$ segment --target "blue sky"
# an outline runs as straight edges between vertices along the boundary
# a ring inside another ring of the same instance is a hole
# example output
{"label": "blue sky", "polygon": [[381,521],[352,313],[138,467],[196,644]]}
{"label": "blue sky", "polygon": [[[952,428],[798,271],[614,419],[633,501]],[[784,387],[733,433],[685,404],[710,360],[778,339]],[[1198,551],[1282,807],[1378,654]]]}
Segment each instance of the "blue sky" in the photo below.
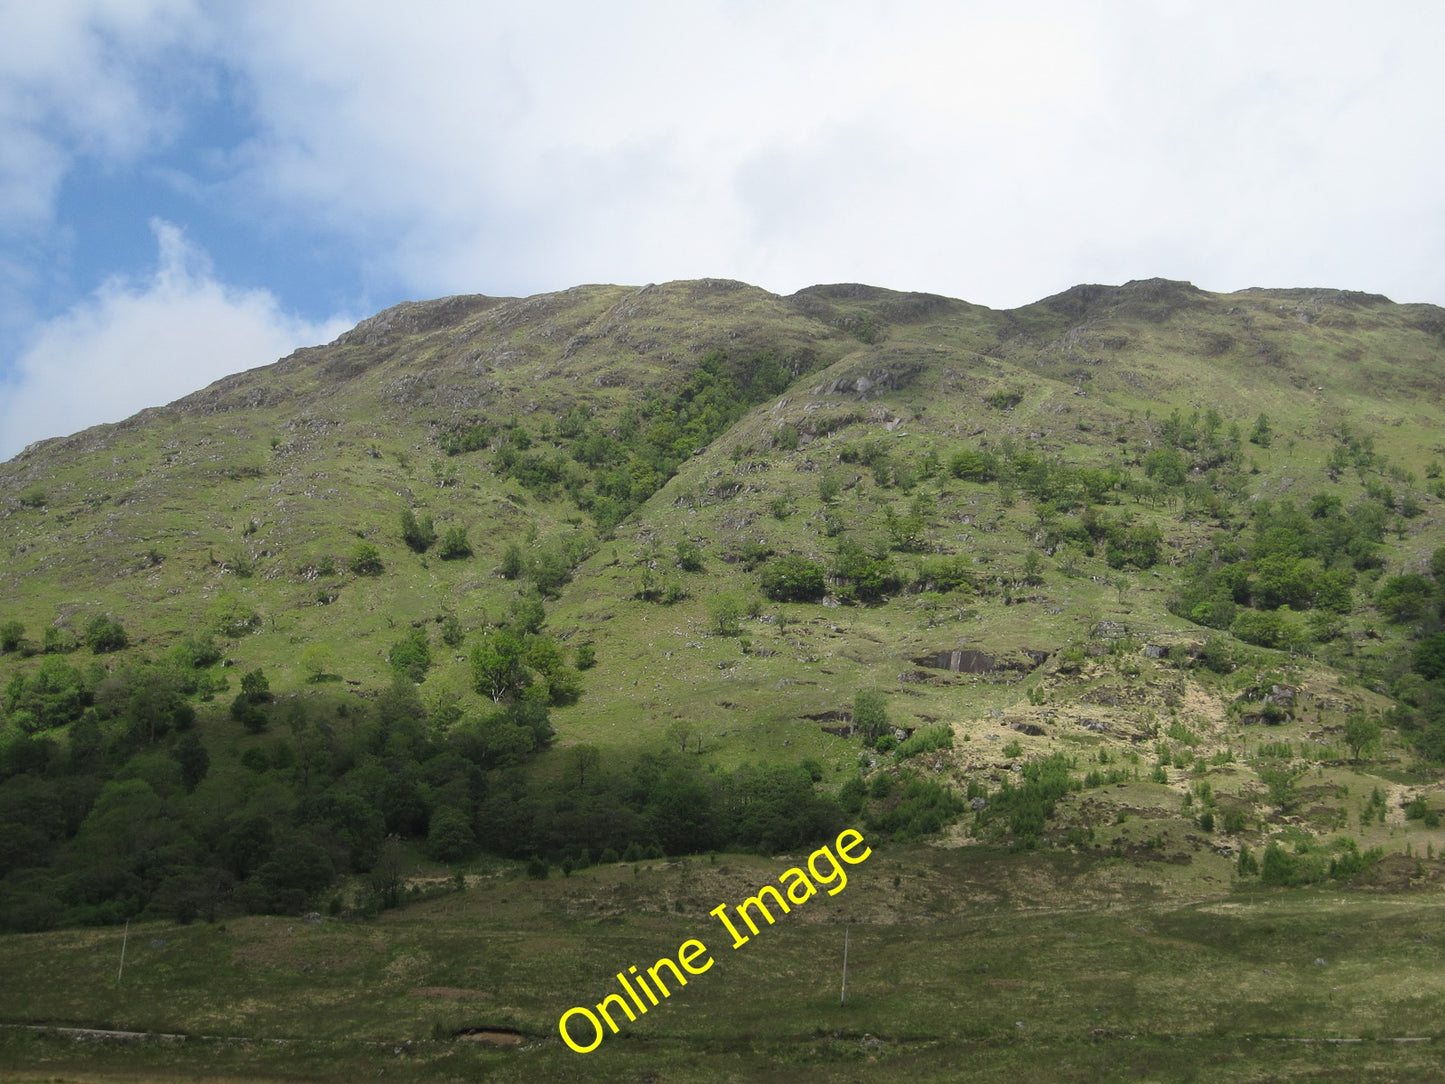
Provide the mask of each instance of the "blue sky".
{"label": "blue sky", "polygon": [[589,282],[640,283],[701,276],[736,277],[781,293],[836,280],[937,292],[997,307],[1015,306],[1077,284],[1166,275],[1220,291],[1255,286],[1331,286],[1384,293],[1397,300],[1445,303],[1444,90],[1436,56],[1445,5],[1134,0],[979,3],[735,0],[502,3],[255,0],[240,5],[189,0],[0,0],[0,460],[36,440],[122,417],[320,341],[397,300],[466,292],[522,295]]}

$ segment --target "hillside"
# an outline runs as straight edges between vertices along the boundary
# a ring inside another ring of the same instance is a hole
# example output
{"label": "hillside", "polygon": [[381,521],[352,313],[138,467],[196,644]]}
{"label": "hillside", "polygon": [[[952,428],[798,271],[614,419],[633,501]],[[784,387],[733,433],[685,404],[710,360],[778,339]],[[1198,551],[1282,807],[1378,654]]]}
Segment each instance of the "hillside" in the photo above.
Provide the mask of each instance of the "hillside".
{"label": "hillside", "polygon": [[[1240,1080],[1362,1069],[1428,1076],[1441,951],[1421,930],[1438,921],[1445,752],[1444,310],[1334,289],[1205,292],[1183,282],[1080,286],[1012,312],[860,285],[815,286],[785,298],[729,280],[586,287],[530,298],[457,297],[393,307],[337,338],[112,425],[37,444],[0,466],[0,955],[21,981],[0,1004],[0,1060],[28,1071],[355,1080],[385,1047],[416,1078],[572,1076],[556,1019],[625,960],[639,963],[712,926],[711,913],[855,826],[879,856],[853,872],[847,895],[821,897],[717,969],[716,983],[628,1027],[587,1064],[607,1078],[756,1079],[796,1061],[818,1080],[909,1071],[950,1080],[965,1055],[989,1078],[1054,1072],[1064,1057],[1087,1080],[1123,1063],[1157,1078],[1188,1078],[1200,1063]],[[84,1052],[49,1025],[187,1034],[186,1044]],[[125,994],[93,973],[118,932],[76,929],[135,921]],[[848,1006],[833,985],[836,924],[855,924]],[[1300,1036],[1361,1042],[1348,1048],[1292,1045]],[[283,1054],[233,1039],[288,1039]]]}
{"label": "hillside", "polygon": [[[1173,281],[1077,287],[1012,312],[858,285],[818,286],[785,298],[729,281],[583,287],[527,299],[457,297],[390,308],[340,337],[121,422],[38,444],[0,467],[5,775],[82,777],[39,847],[6,858],[9,900],[46,895],[30,864],[41,856],[62,882],[100,791],[130,782],[178,819],[210,787],[206,849],[261,811],[303,818],[332,777],[375,804],[385,779],[414,778],[385,810],[386,829],[421,844],[445,807],[466,822],[465,840],[510,839],[501,852],[585,863],[624,840],[671,853],[744,838],[736,822],[667,839],[648,828],[577,842],[548,798],[501,825],[480,812],[497,788],[619,782],[638,756],[667,754],[738,782],[763,766],[805,764],[821,797],[893,834],[1033,846],[1044,843],[1149,859],[1260,852],[1272,839],[1319,850],[1301,863],[1307,880],[1353,849],[1436,846],[1445,714],[1439,694],[1444,310],[1339,290],[1251,290],[1219,296]],[[155,901],[163,876],[116,906],[15,907],[12,925],[116,918]],[[378,855],[334,812],[323,844],[336,871],[365,873]],[[371,762],[379,773],[372,791],[345,782]],[[790,837],[771,828],[748,838],[765,850]],[[17,795],[3,812],[23,821],[29,799]],[[473,766],[438,768],[440,750]]]}

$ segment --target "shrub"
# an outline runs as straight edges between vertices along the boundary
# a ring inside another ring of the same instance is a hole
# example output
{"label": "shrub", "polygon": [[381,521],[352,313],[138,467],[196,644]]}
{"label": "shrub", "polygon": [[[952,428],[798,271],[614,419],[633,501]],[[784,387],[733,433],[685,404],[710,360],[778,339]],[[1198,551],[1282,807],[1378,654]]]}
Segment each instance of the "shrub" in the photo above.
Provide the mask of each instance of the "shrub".
{"label": "shrub", "polygon": [[775,601],[815,602],[821,599],[825,592],[825,574],[822,566],[799,555],[786,555],[768,562],[761,574],[762,588],[767,597]]}
{"label": "shrub", "polygon": [[1413,656],[1413,670],[1428,680],[1445,677],[1445,632],[1438,632],[1418,643]]}
{"label": "shrub", "polygon": [[369,543],[361,543],[354,548],[348,562],[349,569],[355,574],[361,576],[378,576],[384,571],[384,567],[379,550],[376,546]]}
{"label": "shrub", "polygon": [[392,646],[389,653],[388,660],[394,671],[404,675],[413,682],[418,683],[422,681],[432,662],[429,646],[425,632],[420,629],[413,629],[409,634]]}
{"label": "shrub", "polygon": [[996,476],[997,466],[990,454],[966,449],[955,454],[950,460],[949,469],[953,476],[962,480],[981,483],[992,481]]}
{"label": "shrub", "polygon": [[676,544],[676,565],[685,572],[695,573],[703,571],[704,566],[701,548],[694,543],[685,539]]}
{"label": "shrub", "polygon": [[944,724],[918,730],[897,747],[896,757],[901,760],[930,751],[954,748],[954,736],[951,726]]}
{"label": "shrub", "polygon": [[423,553],[436,541],[436,534],[431,516],[424,516],[419,520],[410,509],[403,509],[400,515],[402,538],[412,550],[418,553]]}
{"label": "shrub", "polygon": [[886,700],[882,694],[876,690],[860,690],[855,697],[852,715],[852,723],[854,730],[862,736],[865,742],[874,742],[885,733],[888,727]]}
{"label": "shrub", "polygon": [[121,623],[108,615],[98,615],[89,622],[86,628],[85,641],[94,654],[113,652],[125,648],[128,644],[128,636]]}
{"label": "shrub", "polygon": [[1233,634],[1244,642],[1271,649],[1287,649],[1298,644],[1302,638],[1299,627],[1288,615],[1288,609],[1269,612],[1243,610],[1238,613],[1231,627]]}
{"label": "shrub", "polygon": [[262,703],[270,700],[271,696],[268,679],[266,678],[262,669],[258,668],[243,675],[241,679],[241,695],[250,703]]}
{"label": "shrub", "polygon": [[964,808],[964,802],[953,790],[935,781],[906,777],[901,794],[891,808],[877,816],[869,819],[869,827],[888,833],[893,839],[902,842],[923,837],[937,832],[953,821]]}
{"label": "shrub", "polygon": [[744,612],[742,602],[734,593],[724,593],[716,596],[709,602],[709,614],[713,634],[720,636],[739,636],[741,632],[741,619]]}
{"label": "shrub", "polygon": [[48,654],[67,654],[73,652],[79,648],[79,642],[73,633],[66,627],[52,625],[45,629],[43,641],[43,650]]}
{"label": "shrub", "polygon": [[1259,874],[1259,864],[1247,846],[1242,846],[1237,862],[1236,869],[1239,876],[1254,876]]}
{"label": "shrub", "polygon": [[470,557],[473,553],[465,528],[458,526],[453,526],[448,528],[442,540],[438,555],[444,560],[456,560]]}
{"label": "shrub", "polygon": [[17,651],[24,636],[25,629],[23,624],[16,619],[0,624],[0,652],[7,653]]}
{"label": "shrub", "polygon": [[1390,577],[1382,586],[1376,599],[1379,609],[1392,622],[1406,622],[1419,619],[1427,613],[1434,596],[1434,587],[1428,579],[1415,573]]}
{"label": "shrub", "polygon": [[867,786],[861,775],[854,775],[844,782],[840,788],[837,797],[837,801],[841,809],[850,816],[855,816],[862,811],[867,795]]}
{"label": "shrub", "polygon": [[232,718],[241,723],[252,733],[260,733],[266,729],[267,719],[265,713],[243,692],[236,696],[231,705],[230,712]]}
{"label": "shrub", "polygon": [[237,595],[226,593],[218,596],[208,609],[208,618],[216,631],[225,636],[240,636],[260,627],[263,622],[261,614]]}
{"label": "shrub", "polygon": [[523,557],[519,546],[515,543],[509,543],[505,549],[500,569],[503,578],[514,581],[522,575],[524,567]]}
{"label": "shrub", "polygon": [[1199,664],[1214,673],[1223,675],[1232,672],[1235,666],[1234,650],[1227,640],[1217,637],[1210,637],[1201,647],[1198,658]]}
{"label": "shrub", "polygon": [[439,806],[431,815],[427,841],[427,850],[433,858],[445,862],[461,861],[469,857],[475,850],[476,840],[467,815],[455,806]]}
{"label": "shrub", "polygon": [[443,641],[447,646],[455,648],[460,646],[464,641],[466,632],[455,614],[449,613],[442,618],[441,625],[441,634]]}

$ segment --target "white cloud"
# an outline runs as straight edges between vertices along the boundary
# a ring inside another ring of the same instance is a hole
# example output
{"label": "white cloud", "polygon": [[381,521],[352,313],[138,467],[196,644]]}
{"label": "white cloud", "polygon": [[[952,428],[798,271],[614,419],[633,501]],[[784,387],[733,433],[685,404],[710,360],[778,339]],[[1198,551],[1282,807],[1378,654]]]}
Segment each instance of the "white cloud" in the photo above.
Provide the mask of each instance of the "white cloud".
{"label": "white cloud", "polygon": [[145,407],[169,402],[222,376],[274,361],[297,347],[331,340],[352,321],[338,318],[318,325],[286,315],[268,291],[234,291],[213,278],[206,255],[190,245],[176,225],[153,221],[159,254],[156,272],[142,283],[113,279],[83,304],[41,326],[10,376],[0,408],[0,458],[9,458],[33,440],[66,434],[97,423],[117,421]]}
{"label": "white cloud", "polygon": [[1312,282],[1445,298],[1440,201],[1431,193],[1445,156],[1434,137],[1445,100],[1433,53],[1445,7],[1415,4],[1369,11],[1347,3],[950,3],[430,4],[422,17],[378,0],[304,4],[254,3],[225,36],[254,87],[264,135],[249,148],[248,185],[291,214],[324,216],[333,228],[380,243],[376,258],[416,291],[526,291],[585,281],[642,281],[698,274],[734,275],[780,291],[841,277],[948,292],[996,305],[1019,304],[1076,281],[1166,274],[1218,288]]}
{"label": "white cloud", "polygon": [[87,157],[109,167],[128,162],[164,138],[184,100],[167,103],[153,84],[163,84],[177,73],[158,74],[151,65],[168,51],[182,45],[198,46],[206,37],[192,0],[68,0],[64,3],[36,3],[31,0],[0,0],[0,146],[0,231],[30,231],[48,224],[58,186],[77,158]]}

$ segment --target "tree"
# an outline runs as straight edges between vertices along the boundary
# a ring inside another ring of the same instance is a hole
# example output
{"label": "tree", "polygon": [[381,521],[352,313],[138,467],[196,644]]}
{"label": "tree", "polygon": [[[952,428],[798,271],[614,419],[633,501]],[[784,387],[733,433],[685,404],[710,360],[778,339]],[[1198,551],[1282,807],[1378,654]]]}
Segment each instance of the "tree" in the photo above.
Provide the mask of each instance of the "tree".
{"label": "tree", "polygon": [[465,528],[458,526],[452,526],[447,529],[439,549],[439,556],[444,560],[456,560],[470,557],[473,553]]}
{"label": "tree", "polygon": [[839,596],[848,599],[856,598],[866,602],[876,602],[886,594],[901,587],[901,582],[885,553],[871,553],[855,540],[845,537],[839,541],[837,553],[832,572],[840,583]]}
{"label": "tree", "polygon": [[677,719],[670,724],[665,732],[665,739],[668,743],[677,745],[680,752],[686,752],[687,746],[696,733],[695,727],[687,719]]}
{"label": "tree", "polygon": [[1248,438],[1250,442],[1262,447],[1269,447],[1272,441],[1272,432],[1267,414],[1261,412],[1258,416]]}
{"label": "tree", "polygon": [[1377,719],[1362,712],[1351,713],[1347,719],[1344,732],[1345,741],[1352,751],[1352,759],[1358,762],[1363,751],[1373,746],[1381,738],[1382,729]]}
{"label": "tree", "polygon": [[703,571],[704,566],[702,552],[699,546],[689,540],[684,540],[677,543],[676,548],[676,563],[679,568],[686,572],[694,573]]}
{"label": "tree", "polygon": [[467,814],[454,806],[438,806],[432,813],[427,838],[427,850],[433,858],[445,862],[461,861],[471,856],[476,847],[476,839]]}
{"label": "tree", "polygon": [[854,730],[860,733],[866,743],[871,744],[888,729],[886,701],[882,693],[875,690],[861,690],[856,694],[853,708],[852,723]]}
{"label": "tree", "polygon": [[261,668],[257,668],[243,675],[241,679],[241,687],[242,693],[250,703],[261,703],[271,700],[269,682]]}
{"label": "tree", "polygon": [[968,449],[964,449],[954,455],[949,464],[950,473],[955,477],[967,481],[981,483],[992,481],[996,474],[997,466],[991,455]]}
{"label": "tree", "polygon": [[1418,643],[1413,655],[1413,670],[1428,680],[1434,680],[1445,676],[1445,632],[1437,632]]}
{"label": "tree", "polygon": [[514,580],[522,575],[524,568],[522,553],[518,545],[514,542],[508,544],[505,550],[500,568],[501,574],[505,579]]}
{"label": "tree", "polygon": [[320,683],[327,679],[334,661],[330,651],[322,645],[313,643],[302,650],[299,659],[301,666],[306,673],[308,683]]}
{"label": "tree", "polygon": [[11,722],[23,731],[34,733],[70,723],[80,718],[90,699],[91,692],[81,672],[59,656],[47,656],[38,669],[26,674],[16,673],[4,687],[3,704]]}
{"label": "tree", "polygon": [[520,635],[533,635],[539,631],[546,618],[545,608],[541,597],[534,591],[513,600],[509,607],[511,627]]}
{"label": "tree", "polygon": [[199,738],[193,731],[185,735],[173,750],[171,754],[180,765],[183,784],[188,792],[192,791],[208,774],[210,759]]}
{"label": "tree", "polygon": [[436,541],[436,534],[431,516],[423,516],[419,521],[410,508],[402,510],[400,517],[402,536],[407,545],[415,552],[423,553]]}
{"label": "tree", "polygon": [[1271,802],[1283,812],[1291,812],[1298,803],[1300,798],[1297,782],[1304,769],[1292,767],[1283,763],[1274,763],[1259,769],[1259,777],[1266,785]]}
{"label": "tree", "polygon": [[577,773],[577,787],[584,787],[586,775],[597,768],[601,761],[601,751],[596,745],[588,744],[580,744],[570,749],[568,758],[572,767]]}
{"label": "tree", "polygon": [[1432,576],[1439,582],[1445,585],[1445,545],[1434,550],[1429,560],[1429,566]]}
{"label": "tree", "polygon": [[473,684],[475,690],[497,703],[516,694],[530,682],[530,673],[524,661],[525,645],[521,637],[506,628],[491,631],[474,647],[471,657]]}
{"label": "tree", "polygon": [[360,576],[378,576],[384,571],[384,567],[379,550],[375,545],[368,543],[360,543],[353,550],[348,561],[348,566],[353,573]]}
{"label": "tree", "polygon": [[1025,584],[1029,586],[1036,586],[1042,583],[1041,569],[1043,564],[1042,559],[1036,550],[1030,548],[1025,554],[1023,567]]}
{"label": "tree", "polygon": [[266,729],[268,720],[265,713],[243,693],[236,696],[232,702],[230,712],[232,718],[241,723],[252,733],[259,734]]}
{"label": "tree", "polygon": [[709,604],[709,612],[713,633],[719,636],[739,636],[741,632],[741,619],[744,611],[741,601],[734,593],[722,593],[713,597]]}
{"label": "tree", "polygon": [[109,653],[125,648],[128,644],[128,635],[120,622],[108,615],[97,615],[87,624],[85,639],[86,643],[95,654]]}
{"label": "tree", "polygon": [[19,620],[10,620],[0,625],[0,652],[9,653],[19,649],[25,630],[24,626]]}
{"label": "tree", "polygon": [[131,735],[137,740],[152,744],[161,736],[173,729],[179,731],[189,730],[195,719],[194,709],[184,697],[172,671],[155,667],[137,673],[132,682],[124,713]]}
{"label": "tree", "polygon": [[906,553],[920,552],[925,548],[927,523],[924,516],[913,511],[901,516],[891,507],[884,509],[884,525],[889,535],[893,548]]}
{"label": "tree", "polygon": [[388,660],[395,671],[406,676],[414,683],[420,683],[425,677],[426,672],[433,663],[426,635],[422,629],[413,629],[390,649]]}
{"label": "tree", "polygon": [[1419,619],[1425,615],[1434,597],[1434,587],[1429,580],[1417,574],[1407,574],[1390,577],[1382,585],[1376,599],[1379,609],[1393,622],[1401,623]]}
{"label": "tree", "polygon": [[764,592],[771,600],[780,601],[814,602],[822,598],[825,592],[825,579],[823,567],[799,555],[786,555],[770,561],[761,572],[761,584]]}
{"label": "tree", "polygon": [[454,613],[448,613],[443,618],[441,625],[441,633],[443,641],[447,646],[455,648],[461,645],[465,638],[465,631],[460,621]]}

